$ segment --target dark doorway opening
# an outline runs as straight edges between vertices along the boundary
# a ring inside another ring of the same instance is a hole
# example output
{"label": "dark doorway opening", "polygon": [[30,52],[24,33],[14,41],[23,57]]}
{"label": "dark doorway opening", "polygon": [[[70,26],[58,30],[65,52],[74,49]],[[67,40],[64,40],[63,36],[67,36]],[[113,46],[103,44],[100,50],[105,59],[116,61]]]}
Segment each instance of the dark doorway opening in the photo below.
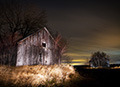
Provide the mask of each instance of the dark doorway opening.
{"label": "dark doorway opening", "polygon": [[42,62],[42,53],[39,54],[40,58],[40,62]]}

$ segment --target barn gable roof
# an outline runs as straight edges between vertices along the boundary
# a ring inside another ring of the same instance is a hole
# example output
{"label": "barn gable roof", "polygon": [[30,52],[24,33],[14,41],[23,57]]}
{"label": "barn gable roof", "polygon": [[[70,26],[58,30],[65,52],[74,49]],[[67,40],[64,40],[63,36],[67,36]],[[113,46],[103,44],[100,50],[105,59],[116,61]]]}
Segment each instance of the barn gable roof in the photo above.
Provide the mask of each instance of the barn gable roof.
{"label": "barn gable roof", "polygon": [[28,36],[17,42],[18,44],[24,41],[30,37],[31,36],[35,35],[37,33],[42,31],[43,30],[47,32],[54,42],[55,40],[54,39],[46,27],[43,28],[32,34]]}

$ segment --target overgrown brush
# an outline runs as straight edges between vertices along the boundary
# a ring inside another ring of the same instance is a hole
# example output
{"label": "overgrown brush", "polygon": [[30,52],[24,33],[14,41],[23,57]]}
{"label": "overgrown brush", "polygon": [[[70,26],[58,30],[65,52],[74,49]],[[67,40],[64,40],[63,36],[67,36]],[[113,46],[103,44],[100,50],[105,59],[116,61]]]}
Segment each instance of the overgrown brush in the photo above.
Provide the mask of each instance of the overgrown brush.
{"label": "overgrown brush", "polygon": [[49,87],[54,86],[68,86],[73,84],[75,85],[74,83],[83,79],[83,77],[82,77],[77,73],[73,67],[74,66],[67,65],[61,64],[63,65],[48,65],[50,66],[42,65],[26,66],[15,67],[1,66],[0,67],[0,83],[3,83],[4,85],[19,86],[36,86],[34,87],[43,86]]}

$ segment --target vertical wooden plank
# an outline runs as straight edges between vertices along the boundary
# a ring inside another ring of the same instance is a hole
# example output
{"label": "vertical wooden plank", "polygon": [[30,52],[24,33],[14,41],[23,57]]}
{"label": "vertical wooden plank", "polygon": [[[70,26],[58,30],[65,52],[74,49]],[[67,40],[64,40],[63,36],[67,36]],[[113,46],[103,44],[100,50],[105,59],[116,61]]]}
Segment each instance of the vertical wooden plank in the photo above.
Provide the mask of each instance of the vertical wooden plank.
{"label": "vertical wooden plank", "polygon": [[26,48],[25,46],[26,53],[25,54],[26,61],[26,65],[29,65],[29,56],[28,58],[29,54],[28,51],[29,53],[28,47],[29,49],[29,41],[28,43],[29,39],[29,36],[26,41],[26,46],[25,44]]}
{"label": "vertical wooden plank", "polygon": [[33,61],[34,57],[33,51],[34,53],[33,46],[33,42],[34,40],[32,36],[31,37],[31,47],[32,55],[30,61],[31,61],[30,64],[33,65],[34,63],[34,59]]}
{"label": "vertical wooden plank", "polygon": [[23,45],[24,44],[18,44],[18,45],[17,58],[17,62],[16,66],[20,66],[23,65],[23,55],[22,55],[24,51],[23,48],[24,50]]}

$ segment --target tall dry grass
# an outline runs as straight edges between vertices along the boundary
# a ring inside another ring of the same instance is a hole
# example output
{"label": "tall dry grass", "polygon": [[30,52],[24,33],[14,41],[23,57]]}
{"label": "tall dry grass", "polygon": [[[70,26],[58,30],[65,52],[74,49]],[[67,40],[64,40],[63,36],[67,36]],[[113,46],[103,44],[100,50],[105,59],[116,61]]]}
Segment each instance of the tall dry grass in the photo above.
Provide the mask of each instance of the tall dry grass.
{"label": "tall dry grass", "polygon": [[73,67],[74,66],[67,65],[63,65],[63,64],[61,65],[51,65],[47,66],[43,65],[25,66],[16,67],[0,66],[0,83],[1,83],[7,86],[9,85],[14,86],[35,86],[33,87],[44,86],[48,87],[55,86],[65,86],[69,87],[71,85],[75,85],[75,82],[79,81],[83,79],[83,77],[82,77],[77,73]]}

